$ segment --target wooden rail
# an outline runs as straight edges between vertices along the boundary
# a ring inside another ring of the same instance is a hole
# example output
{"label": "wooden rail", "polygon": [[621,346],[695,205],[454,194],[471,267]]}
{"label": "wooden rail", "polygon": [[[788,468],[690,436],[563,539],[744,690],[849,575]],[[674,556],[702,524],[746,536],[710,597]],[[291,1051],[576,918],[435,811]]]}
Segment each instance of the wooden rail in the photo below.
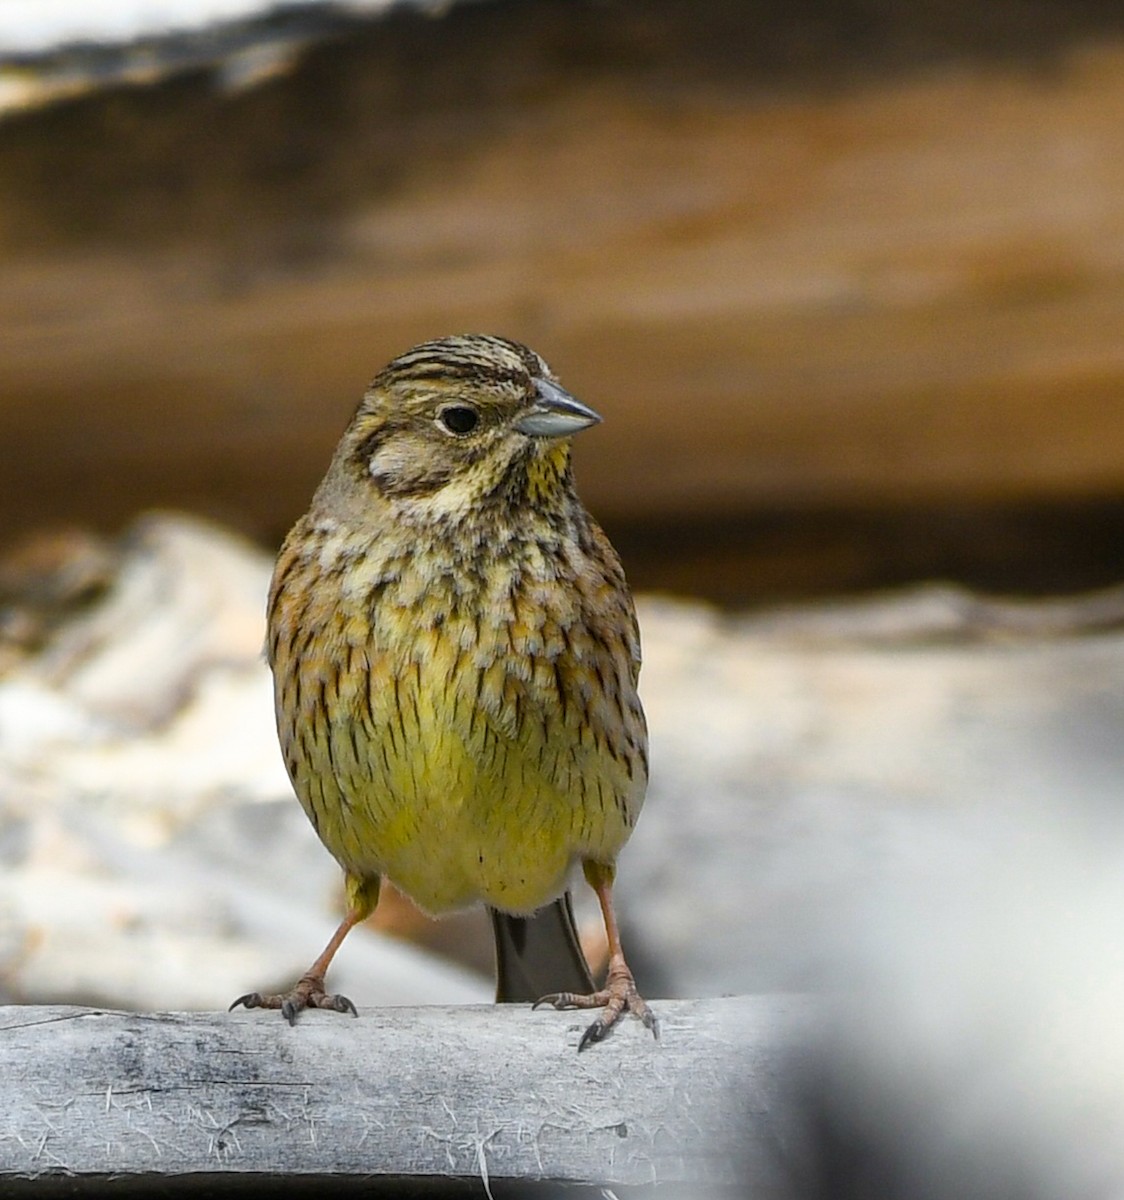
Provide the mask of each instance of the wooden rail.
{"label": "wooden rail", "polygon": [[796,996],[660,1002],[661,1040],[628,1020],[606,1042],[578,1055],[575,1048],[586,1016],[516,1006],[364,1010],[357,1021],[334,1013],[306,1012],[292,1029],[275,1013],[124,1013],[74,1007],[0,1007],[0,1195],[133,1195],[199,1180],[203,1195],[219,1181],[224,1196],[241,1194],[238,1187],[325,1177],[337,1185],[362,1180],[366,1195],[406,1194],[402,1182],[441,1183],[478,1195],[510,1195],[515,1179],[532,1189],[550,1181],[627,1189],[653,1184],[678,1185],[683,1196],[754,1182],[753,1196],[787,1195],[799,1141],[799,1107],[789,1092],[790,1070],[811,1016],[808,1002]]}

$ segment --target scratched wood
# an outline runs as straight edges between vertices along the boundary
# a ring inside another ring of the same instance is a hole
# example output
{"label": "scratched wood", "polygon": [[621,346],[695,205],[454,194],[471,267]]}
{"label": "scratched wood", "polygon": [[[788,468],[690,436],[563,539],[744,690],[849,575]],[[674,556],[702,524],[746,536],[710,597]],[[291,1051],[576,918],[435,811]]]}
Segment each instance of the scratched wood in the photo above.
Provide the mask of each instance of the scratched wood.
{"label": "scratched wood", "polygon": [[514,1180],[596,1184],[600,1187],[666,1184],[686,1189],[725,1188],[753,1179],[755,1196],[790,1196],[799,1150],[799,1113],[788,1084],[810,1014],[808,1002],[796,996],[657,1003],[663,1031],[659,1042],[630,1020],[605,1043],[577,1055],[582,1016],[515,1006],[362,1010],[359,1020],[312,1011],[291,1028],[275,1013],[124,1013],[74,1007],[0,1007],[0,1196],[67,1181],[68,1194],[81,1194],[81,1181],[169,1185],[199,1177],[360,1179],[398,1188],[402,1180],[459,1180],[503,1188]]}

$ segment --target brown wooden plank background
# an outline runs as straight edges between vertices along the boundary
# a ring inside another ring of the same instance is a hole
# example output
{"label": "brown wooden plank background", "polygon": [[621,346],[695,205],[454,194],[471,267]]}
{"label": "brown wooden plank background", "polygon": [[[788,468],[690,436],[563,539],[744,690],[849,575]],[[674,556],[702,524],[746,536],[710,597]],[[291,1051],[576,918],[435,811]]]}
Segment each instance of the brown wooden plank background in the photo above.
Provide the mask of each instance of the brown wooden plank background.
{"label": "brown wooden plank background", "polygon": [[626,545],[643,586],[698,586],[735,599],[945,574],[988,586],[1075,587],[1120,577],[1124,518],[1124,18],[1116,4],[1049,0],[1036,6],[756,4],[725,0],[607,4],[511,1],[455,7],[437,20],[410,12],[352,26],[306,53],[291,71],[250,90],[225,90],[204,70],[143,87],[109,89],[0,121],[0,446],[0,509],[10,532],[61,519],[114,526],[147,505],[189,506],[274,540],[302,507],[367,379],[388,357],[424,337],[468,328],[527,339],[607,421],[579,445],[579,473],[587,499]]}

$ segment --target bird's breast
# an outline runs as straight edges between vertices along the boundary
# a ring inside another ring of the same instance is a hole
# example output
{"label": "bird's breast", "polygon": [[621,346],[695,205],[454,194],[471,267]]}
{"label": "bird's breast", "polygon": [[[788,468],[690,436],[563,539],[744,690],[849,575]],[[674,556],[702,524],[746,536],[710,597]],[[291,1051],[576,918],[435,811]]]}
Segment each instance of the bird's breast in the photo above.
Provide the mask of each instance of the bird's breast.
{"label": "bird's breast", "polygon": [[[318,654],[275,655],[281,741],[298,794],[327,847],[350,872],[386,874],[428,911],[439,912],[480,899],[507,911],[527,912],[559,893],[575,858],[613,859],[631,831],[645,789],[644,732],[625,639],[618,631],[599,629],[581,593],[523,565],[516,587],[498,577],[499,568],[474,568],[471,579],[424,580],[408,569],[362,587],[361,573],[352,572],[333,604],[302,619],[319,621]],[[297,720],[289,718],[294,690],[301,697]]]}

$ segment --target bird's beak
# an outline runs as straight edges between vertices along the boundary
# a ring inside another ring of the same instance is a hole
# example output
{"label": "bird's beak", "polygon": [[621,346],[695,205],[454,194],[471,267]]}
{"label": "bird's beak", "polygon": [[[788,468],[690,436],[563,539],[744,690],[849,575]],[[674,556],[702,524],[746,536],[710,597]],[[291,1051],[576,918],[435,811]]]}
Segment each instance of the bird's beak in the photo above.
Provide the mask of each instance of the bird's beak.
{"label": "bird's beak", "polygon": [[536,383],[538,399],[531,408],[515,421],[514,428],[528,436],[549,438],[568,437],[601,421],[601,416],[555,384],[539,379]]}

